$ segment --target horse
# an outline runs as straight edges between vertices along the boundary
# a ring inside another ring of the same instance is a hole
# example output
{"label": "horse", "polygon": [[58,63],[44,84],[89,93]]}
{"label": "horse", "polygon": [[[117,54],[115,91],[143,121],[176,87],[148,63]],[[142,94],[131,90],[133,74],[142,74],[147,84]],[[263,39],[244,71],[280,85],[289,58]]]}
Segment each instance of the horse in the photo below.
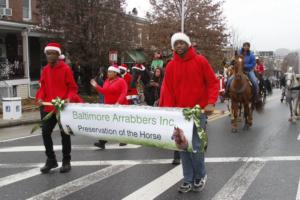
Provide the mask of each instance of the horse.
{"label": "horse", "polygon": [[153,95],[151,95],[151,89],[149,86],[149,85],[151,78],[151,71],[146,68],[147,67],[141,66],[143,67],[132,67],[131,71],[132,75],[131,86],[133,88],[137,88],[140,93],[143,93],[144,97],[144,101],[145,101],[147,105],[153,106],[155,100],[153,99]]}
{"label": "horse", "polygon": [[299,113],[298,113],[300,101],[299,100],[299,91],[295,91],[291,90],[293,88],[299,86],[299,83],[296,77],[296,76],[295,72],[291,69],[290,68],[286,74],[285,72],[285,78],[286,84],[285,91],[286,101],[289,106],[290,114],[289,122],[295,122],[298,117],[299,119]]}
{"label": "horse", "polygon": [[232,130],[233,134],[237,132],[238,113],[243,107],[244,111],[244,118],[245,122],[244,126],[244,130],[248,130],[252,125],[254,105],[254,93],[247,76],[244,72],[244,57],[241,55],[236,55],[234,65],[234,72],[233,79],[232,81],[229,89],[231,102],[231,112],[232,118],[231,122]]}

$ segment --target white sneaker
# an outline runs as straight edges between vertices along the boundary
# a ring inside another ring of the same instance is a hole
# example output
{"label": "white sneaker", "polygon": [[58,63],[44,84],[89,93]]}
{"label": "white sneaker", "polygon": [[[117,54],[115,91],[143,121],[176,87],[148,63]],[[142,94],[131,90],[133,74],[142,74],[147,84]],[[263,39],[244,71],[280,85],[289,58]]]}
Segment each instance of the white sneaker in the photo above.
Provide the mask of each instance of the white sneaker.
{"label": "white sneaker", "polygon": [[207,180],[207,173],[203,178],[199,179],[196,179],[194,182],[194,184],[193,191],[198,192],[202,191],[204,188],[206,184]]}

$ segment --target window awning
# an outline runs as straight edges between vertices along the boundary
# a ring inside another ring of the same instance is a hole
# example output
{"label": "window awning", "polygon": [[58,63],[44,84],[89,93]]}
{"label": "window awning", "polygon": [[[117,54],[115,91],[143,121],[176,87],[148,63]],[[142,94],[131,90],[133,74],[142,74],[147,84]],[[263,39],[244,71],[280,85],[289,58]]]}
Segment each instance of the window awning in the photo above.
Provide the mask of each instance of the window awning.
{"label": "window awning", "polygon": [[127,55],[128,53],[129,58],[125,59],[125,63],[143,63],[147,61],[147,58],[144,52],[139,50],[129,50],[131,51],[126,51]]}

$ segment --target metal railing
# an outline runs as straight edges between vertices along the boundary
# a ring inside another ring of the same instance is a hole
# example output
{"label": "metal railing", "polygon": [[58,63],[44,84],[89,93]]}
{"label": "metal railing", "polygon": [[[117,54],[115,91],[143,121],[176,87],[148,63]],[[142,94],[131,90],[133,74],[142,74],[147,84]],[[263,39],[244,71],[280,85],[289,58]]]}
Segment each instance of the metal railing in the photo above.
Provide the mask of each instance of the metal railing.
{"label": "metal railing", "polygon": [[21,78],[24,77],[24,73],[23,64],[20,62],[16,62],[12,64],[10,63],[0,63],[0,81],[4,80],[8,80],[17,78]]}

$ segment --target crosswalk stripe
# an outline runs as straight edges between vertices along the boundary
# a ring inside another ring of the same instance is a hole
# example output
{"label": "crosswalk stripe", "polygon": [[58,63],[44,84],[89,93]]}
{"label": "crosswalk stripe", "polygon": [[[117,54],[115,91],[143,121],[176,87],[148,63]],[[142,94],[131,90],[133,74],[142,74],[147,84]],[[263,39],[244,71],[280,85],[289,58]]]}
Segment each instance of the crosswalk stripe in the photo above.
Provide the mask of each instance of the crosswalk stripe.
{"label": "crosswalk stripe", "polygon": [[300,179],[299,177],[298,190],[297,191],[296,200],[300,200]]}
{"label": "crosswalk stripe", "polygon": [[[43,146],[14,146],[12,147],[0,148],[0,152],[2,153],[15,152],[32,152],[45,151],[45,147]],[[106,149],[112,150],[117,149],[135,149],[141,147],[140,145],[135,145],[129,144],[125,146],[119,146],[119,144],[108,144],[110,145],[106,145]],[[72,150],[99,150],[99,148],[98,147],[94,147],[90,145],[73,145],[72,148]],[[53,146],[54,150],[62,150],[62,145],[55,145]]]}
{"label": "crosswalk stripe", "polygon": [[36,134],[34,135],[24,136],[22,137],[14,138],[3,140],[0,141],[0,143],[2,143],[14,141],[24,139],[33,137],[40,136],[40,134]]}
{"label": "crosswalk stripe", "polygon": [[246,163],[241,166],[238,170],[229,180],[223,187],[212,199],[213,200],[240,200],[243,196],[258,174],[264,166],[266,162],[252,162],[250,163]]}
{"label": "crosswalk stripe", "polygon": [[4,177],[0,178],[0,188],[16,182],[24,180],[28,178],[30,178],[37,175],[41,173],[39,168],[35,168],[33,169],[32,169],[18,173]]}
{"label": "crosswalk stripe", "polygon": [[[281,156],[275,157],[277,156],[273,157],[209,157],[205,158],[205,162],[208,163],[227,163],[244,162],[248,163],[255,162],[265,162],[286,161],[300,161],[300,156]],[[71,162],[72,166],[88,166],[109,165],[127,165],[148,164],[168,164],[172,162],[172,159],[147,159],[145,160],[107,160],[77,161],[73,161]],[[2,163],[4,164],[0,164],[0,168],[30,168],[39,167],[43,165],[45,163]]]}
{"label": "crosswalk stripe", "polygon": [[122,199],[125,200],[133,200],[140,199],[147,200],[151,200],[155,198],[164,192],[172,186],[182,179],[182,166],[177,166],[163,175],[149,183],[148,184],[129,195]]}
{"label": "crosswalk stripe", "polygon": [[91,185],[101,181],[109,177],[128,169],[134,165],[119,165],[117,166],[112,166],[102,169],[79,178],[67,183],[54,188],[32,197],[26,200],[43,200],[45,199],[50,200],[59,199],[78,191],[83,189]]}

